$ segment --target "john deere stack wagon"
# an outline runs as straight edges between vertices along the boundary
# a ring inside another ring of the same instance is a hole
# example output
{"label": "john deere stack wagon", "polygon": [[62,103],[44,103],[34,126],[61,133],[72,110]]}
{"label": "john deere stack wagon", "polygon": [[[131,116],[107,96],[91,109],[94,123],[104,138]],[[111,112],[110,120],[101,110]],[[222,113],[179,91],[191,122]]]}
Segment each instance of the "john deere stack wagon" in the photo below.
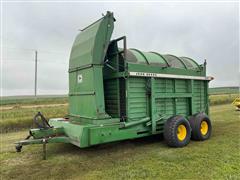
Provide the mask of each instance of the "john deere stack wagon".
{"label": "john deere stack wagon", "polygon": [[[144,52],[137,49],[127,49],[126,36],[111,40],[115,19],[112,12],[107,12],[107,14],[81,31],[77,36],[72,47],[69,63],[69,111],[66,117],[50,119],[47,121],[41,113],[37,114],[34,118],[39,127],[35,129],[31,129],[28,139],[18,142],[16,146],[17,151],[21,151],[22,145],[33,144],[43,144],[45,148],[46,143],[70,143],[82,148],[104,143],[153,135],[163,133],[167,144],[174,147],[181,147],[187,145],[191,138],[195,140],[205,140],[210,137],[212,128],[210,120],[208,116],[209,111],[208,100],[208,83],[212,78],[206,76],[206,63],[200,65],[192,59],[187,57],[179,57],[167,54],[161,54],[157,52]],[[149,35],[149,39],[155,38]],[[40,118],[43,122],[38,122]],[[119,46],[121,42],[121,49]]]}

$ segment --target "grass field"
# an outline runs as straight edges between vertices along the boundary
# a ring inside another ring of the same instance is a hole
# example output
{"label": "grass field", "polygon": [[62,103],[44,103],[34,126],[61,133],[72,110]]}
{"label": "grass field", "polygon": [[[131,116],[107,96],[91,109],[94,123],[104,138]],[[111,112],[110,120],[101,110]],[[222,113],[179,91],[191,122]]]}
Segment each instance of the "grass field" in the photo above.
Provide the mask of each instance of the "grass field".
{"label": "grass field", "polygon": [[210,95],[209,97],[210,103],[210,105],[214,105],[227,104],[231,104],[234,100],[235,98],[239,97],[239,94],[218,94],[214,95]]}
{"label": "grass field", "polygon": [[158,136],[144,138],[113,143],[85,149],[80,149],[72,145],[66,144],[49,144],[47,147],[47,161],[42,160],[42,149],[41,145],[24,146],[22,153],[15,153],[13,143],[25,137],[28,131],[15,132],[2,134],[1,160],[1,173],[2,179],[70,179],[240,179],[240,135],[239,130],[240,126],[239,111],[235,111],[231,105],[219,105],[211,107],[211,117],[213,125],[213,133],[211,139],[203,142],[191,141],[187,147],[181,148],[171,148],[167,147],[162,138]]}
{"label": "grass field", "polygon": [[239,94],[240,91],[238,90],[240,90],[239,87],[216,87],[214,88],[209,88],[209,93],[212,94]]}
{"label": "grass field", "polygon": [[67,103],[67,99],[68,99],[66,95],[55,95],[57,96],[52,95],[50,96],[37,96],[37,98],[33,96],[13,96],[1,97],[0,105],[4,106],[4,105],[8,106],[10,105],[14,106],[29,105],[50,104],[62,104]]}
{"label": "grass field", "polygon": [[[18,155],[15,151],[13,143],[24,138],[27,134],[27,129],[32,127],[32,119],[33,115],[40,111],[48,118],[57,117],[61,117],[67,114],[67,97],[40,97],[34,100],[32,97],[10,98],[5,98],[1,103],[2,110],[0,123],[1,137],[1,152],[0,157],[1,169],[1,179],[79,179],[177,179],[240,179],[240,134],[239,130],[240,126],[240,112],[236,111],[230,103],[240,94],[220,94],[210,95],[211,113],[211,117],[213,124],[213,134],[210,140],[203,142],[196,142],[192,141],[187,147],[179,149],[170,148],[166,146],[162,137],[157,136],[125,141],[102,145],[85,149],[80,149],[72,145],[64,144],[48,144],[48,159],[45,161],[41,160],[42,156],[42,149],[41,145],[36,145],[24,147],[23,152]],[[48,107],[45,105],[53,105]]]}
{"label": "grass field", "polygon": [[39,111],[43,113],[46,117],[46,118],[61,117],[65,116],[67,113],[67,107],[69,106],[63,105],[59,105],[61,106],[43,107],[37,107],[37,106],[33,108],[31,107],[27,108],[23,108],[20,106],[14,106],[13,109],[6,110],[2,110],[1,113],[0,128],[1,132],[5,132],[17,130],[24,128],[29,128],[33,126],[33,116]]}

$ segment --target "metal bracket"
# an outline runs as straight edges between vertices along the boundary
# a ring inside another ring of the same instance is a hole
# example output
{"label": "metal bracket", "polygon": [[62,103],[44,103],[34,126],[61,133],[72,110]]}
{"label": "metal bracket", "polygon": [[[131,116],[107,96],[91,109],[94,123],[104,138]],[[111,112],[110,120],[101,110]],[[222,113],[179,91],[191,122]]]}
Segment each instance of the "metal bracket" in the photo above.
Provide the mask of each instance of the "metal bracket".
{"label": "metal bracket", "polygon": [[116,39],[113,41],[118,41],[123,40],[123,51],[118,52],[121,53],[123,52],[124,56],[124,59],[126,59],[126,57],[127,45],[126,40],[126,36],[122,36],[122,37]]}
{"label": "metal bracket", "polygon": [[151,77],[151,118],[152,130],[152,134],[156,134],[156,116],[155,118],[156,110],[155,95],[155,81],[154,77]]}
{"label": "metal bracket", "polygon": [[46,160],[46,149],[47,139],[44,138],[42,141],[43,145],[43,160]]}

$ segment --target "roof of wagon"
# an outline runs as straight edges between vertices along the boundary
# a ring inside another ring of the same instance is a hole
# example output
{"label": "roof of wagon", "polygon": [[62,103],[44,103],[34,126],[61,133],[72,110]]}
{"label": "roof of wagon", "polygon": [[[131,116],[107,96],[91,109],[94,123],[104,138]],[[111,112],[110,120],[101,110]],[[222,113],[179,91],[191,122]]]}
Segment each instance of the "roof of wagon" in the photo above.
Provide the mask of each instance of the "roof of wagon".
{"label": "roof of wagon", "polygon": [[168,67],[185,69],[198,70],[199,70],[200,67],[198,63],[192,59],[187,57],[178,57],[173,55],[167,54],[160,54],[156,52],[143,52],[137,49],[128,49],[126,53],[126,60],[129,62],[133,63],[151,65],[155,65],[161,67]]}

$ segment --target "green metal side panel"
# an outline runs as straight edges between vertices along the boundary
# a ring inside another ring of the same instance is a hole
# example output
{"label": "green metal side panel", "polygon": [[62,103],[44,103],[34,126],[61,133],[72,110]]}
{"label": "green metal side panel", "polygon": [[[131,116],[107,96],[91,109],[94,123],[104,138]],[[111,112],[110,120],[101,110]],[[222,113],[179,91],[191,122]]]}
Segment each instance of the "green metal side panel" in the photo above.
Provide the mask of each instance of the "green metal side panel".
{"label": "green metal side panel", "polygon": [[174,81],[172,79],[168,79],[164,78],[166,79],[156,79],[156,83],[155,86],[156,90],[156,94],[163,93],[173,93],[174,91]]}
{"label": "green metal side panel", "polygon": [[55,128],[59,128],[63,129],[64,133],[64,137],[65,136],[69,138],[69,142],[77,146],[82,148],[91,146],[93,145],[122,140],[142,137],[146,136],[151,135],[151,133],[150,128],[145,125],[141,124],[139,124],[130,128],[126,128],[122,129],[118,127],[120,127],[119,121],[118,123],[104,124],[99,125],[87,124],[83,124],[75,122],[67,121],[63,119],[60,118],[56,119],[50,119],[49,121],[50,125],[54,126]]}
{"label": "green metal side panel", "polygon": [[193,87],[193,97],[194,109],[194,113],[200,112],[203,111],[205,111],[203,112],[207,111],[208,106],[207,105],[207,97],[206,99],[207,94],[206,89],[205,87],[207,82],[202,81],[198,80],[194,80]]}
{"label": "green metal side panel", "polygon": [[[158,98],[155,100],[157,113],[159,115],[168,117],[175,113],[174,107],[173,98],[168,98],[164,97],[166,98]],[[174,91],[174,80],[170,79],[159,79],[157,78],[155,82],[155,89],[156,87],[155,93],[156,91],[156,96],[166,96],[166,93],[173,93]]]}
{"label": "green metal side panel", "polygon": [[113,30],[114,26],[114,18],[112,13],[108,12],[105,16],[89,26],[83,30],[78,35],[75,40],[71,51],[69,67],[71,69],[80,67],[85,65],[94,64],[102,64],[108,47]]}
{"label": "green metal side panel", "polygon": [[[162,117],[169,117],[177,114],[182,115],[188,117],[191,113],[191,101],[192,95],[191,88],[191,80],[173,79],[159,78],[155,78],[154,85],[154,97],[155,101],[154,101],[156,108],[156,115]],[[147,78],[135,77],[137,78],[130,77],[128,80],[128,100],[127,98],[128,106],[127,104],[128,110],[128,119],[129,121],[146,117],[151,113],[153,108],[155,108],[153,104],[150,104],[151,100],[151,96],[147,90],[149,85],[148,82],[152,78]]]}
{"label": "green metal side panel", "polygon": [[150,80],[151,91],[150,91],[151,93],[150,98],[151,106],[150,104],[151,110],[150,109],[151,115],[151,120],[152,134],[156,134],[157,132],[157,122],[156,122],[158,115],[155,113],[157,113],[156,106],[156,90],[155,85],[156,85],[155,81],[156,81],[154,77],[150,77],[152,78],[148,80]]}
{"label": "green metal side panel", "polygon": [[[92,68],[88,68],[76,71],[69,74],[69,82],[71,85],[69,88],[69,114],[73,116],[77,116],[85,118],[91,118],[95,119],[100,118],[106,118],[108,117],[105,112],[104,94],[103,89],[103,87],[102,66],[93,66]],[[81,80],[79,80],[79,76],[81,76]]]}
{"label": "green metal side panel", "polygon": [[104,89],[105,103],[105,107],[106,111],[111,117],[115,118],[120,116],[120,104],[119,96],[120,98],[119,91],[119,79],[109,79],[104,81]]}
{"label": "green metal side panel", "polygon": [[157,114],[158,114],[165,117],[166,118],[167,118],[173,115],[174,113],[175,115],[174,99],[172,98],[159,98],[157,99],[156,100],[156,106]]}
{"label": "green metal side panel", "polygon": [[197,112],[203,111],[208,113],[208,96],[207,91],[208,85],[208,81],[201,80],[181,79],[160,78],[146,77],[129,77],[126,84],[127,88],[127,121],[137,121],[145,117],[151,117],[151,121],[150,123],[152,128],[151,133],[157,133],[162,132],[162,125],[166,119],[172,116],[177,115],[181,115],[187,117],[191,116]]}
{"label": "green metal side panel", "polygon": [[[191,101],[192,95],[191,88],[191,80],[172,79],[156,78],[155,81],[155,95],[156,111],[159,116],[167,117],[172,116],[177,114],[185,116],[189,116],[191,113]],[[128,116],[131,120],[131,118],[138,118],[146,116],[151,112],[148,109],[150,100],[150,96],[147,96],[147,82],[146,78],[129,78],[128,99]],[[202,91],[202,100],[206,99]],[[194,92],[195,96],[198,98],[198,95]],[[194,103],[197,104],[198,99]],[[205,81],[199,81],[203,83]]]}
{"label": "green metal side panel", "polygon": [[209,97],[209,91],[208,93],[209,87],[209,82],[205,82],[205,86],[204,84],[205,88],[205,102],[206,108],[205,112],[209,117],[209,102],[210,104],[209,100],[210,102]]}
{"label": "green metal side panel", "polygon": [[82,30],[76,38],[72,48],[69,64],[69,114],[76,117],[94,119],[99,119],[110,118],[105,111],[105,107],[103,85],[103,64],[107,49],[109,44],[113,29],[114,18],[112,13],[108,12],[105,16],[89,26]]}
{"label": "green metal side panel", "polygon": [[181,115],[186,117],[190,115],[190,111],[189,98],[176,98],[176,114]]}
{"label": "green metal side panel", "polygon": [[156,92],[157,96],[156,101],[157,113],[161,116],[165,117],[169,117],[174,115],[177,114],[185,116],[188,116],[190,113],[190,99],[189,88],[191,81],[189,80],[176,79],[172,79],[156,78],[156,83],[155,88],[156,86]]}
{"label": "green metal side panel", "polygon": [[136,78],[132,77],[128,79],[127,90],[128,95],[127,102],[127,114],[128,120],[139,120],[139,119],[147,116],[148,114],[148,99],[146,91],[146,79],[144,78]]}
{"label": "green metal side panel", "polygon": [[177,79],[176,81],[175,79],[175,84],[176,88],[175,86],[176,90],[176,93],[185,93],[189,92],[189,82],[190,84],[189,80],[187,80]]}
{"label": "green metal side panel", "polygon": [[112,126],[98,127],[92,128],[90,129],[89,134],[90,135],[89,140],[89,144],[92,145],[101,144],[103,143],[117,141],[131,138],[132,137],[136,138],[137,136],[137,132],[135,128],[123,129],[119,129],[119,125],[114,125]]}
{"label": "green metal side panel", "polygon": [[169,118],[170,116],[177,115],[181,115],[186,117],[190,115],[190,109],[189,102],[188,98],[160,98],[156,100],[157,113],[161,116],[166,117],[164,118]]}
{"label": "green metal side panel", "polygon": [[55,127],[56,128],[63,128],[64,132],[65,135],[70,138],[70,143],[71,143],[79,147],[88,147],[89,145],[89,138],[88,136],[89,128],[93,126],[94,125],[82,125],[59,119],[50,119],[49,122],[50,125]]}
{"label": "green metal side panel", "polygon": [[[95,114],[95,113],[96,106],[95,101],[94,95],[95,97],[95,90],[93,82],[94,82],[93,72],[93,68],[87,68],[89,69],[85,69],[73,72],[69,74],[69,82],[72,86],[69,86],[69,114],[74,115],[79,115],[82,117],[90,118],[92,116],[89,116]],[[78,82],[78,76],[82,75],[82,82]],[[88,106],[93,107],[95,107],[95,108],[87,108],[89,107]],[[87,103],[87,107],[86,105],[86,101]]]}

